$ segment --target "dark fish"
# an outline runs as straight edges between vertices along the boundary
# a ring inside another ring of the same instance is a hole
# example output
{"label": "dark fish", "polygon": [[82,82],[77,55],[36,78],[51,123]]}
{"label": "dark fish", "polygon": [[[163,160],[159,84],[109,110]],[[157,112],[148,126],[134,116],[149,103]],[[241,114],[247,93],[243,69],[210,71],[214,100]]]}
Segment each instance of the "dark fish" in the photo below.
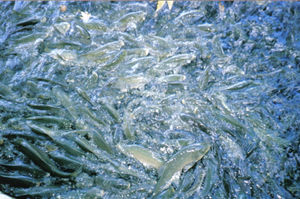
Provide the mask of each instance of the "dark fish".
{"label": "dark fish", "polygon": [[0,134],[4,137],[12,139],[13,138],[25,138],[23,139],[34,141],[38,139],[40,140],[44,140],[46,139],[42,136],[37,135],[31,132],[29,131],[31,130],[26,131],[10,130],[0,130]]}
{"label": "dark fish", "polygon": [[109,146],[103,136],[99,133],[95,131],[93,131],[92,136],[93,136],[93,140],[96,145],[103,150],[104,150],[110,154],[113,154],[113,151],[110,145]]}
{"label": "dark fish", "polygon": [[20,189],[14,190],[14,196],[20,198],[50,198],[55,196],[56,194],[66,192],[68,191],[68,188],[61,186],[57,187],[53,186],[46,187],[48,186],[43,186],[39,187],[36,187],[24,189]]}
{"label": "dark fish", "polygon": [[32,108],[35,109],[42,110],[53,111],[57,111],[61,109],[62,108],[60,108],[56,106],[44,104],[40,104],[28,103],[27,105]]}
{"label": "dark fish", "polygon": [[47,154],[42,151],[37,147],[24,140],[18,140],[17,143],[20,147],[21,151],[30,159],[36,164],[46,171],[50,173],[55,176],[64,177],[72,177],[77,175],[81,172],[81,168],[80,168],[75,171],[71,173],[65,172],[60,170],[56,167],[55,163],[50,160]]}
{"label": "dark fish", "polygon": [[5,173],[0,172],[0,178],[1,184],[10,184],[11,186],[18,187],[30,187],[38,185],[39,181],[33,178],[27,176],[17,175],[12,175]]}
{"label": "dark fish", "polygon": [[204,125],[202,121],[198,118],[193,115],[189,114],[186,114],[184,113],[180,115],[181,120],[188,123],[191,122],[202,131],[207,134],[211,134],[210,131],[206,125]]}
{"label": "dark fish", "polygon": [[32,174],[36,176],[43,176],[47,173],[46,172],[42,170],[35,166],[26,164],[24,163],[7,163],[0,161],[0,166],[5,167],[7,170],[12,171],[17,171],[21,172],[28,173]]}
{"label": "dark fish", "polygon": [[119,179],[110,177],[106,177],[102,175],[99,175],[95,177],[95,184],[100,186],[106,189],[111,189],[113,187],[120,189],[129,189],[130,187],[130,183],[125,180],[124,180],[120,178]]}
{"label": "dark fish", "polygon": [[62,148],[71,155],[80,156],[84,155],[84,153],[78,150],[67,140],[59,136],[61,134],[59,133],[54,131],[54,130],[44,127],[29,123],[27,124],[35,133],[40,134],[49,137],[50,139],[54,141],[54,143]]}
{"label": "dark fish", "polygon": [[46,116],[34,116],[26,118],[29,120],[32,120],[44,123],[54,123],[58,124],[63,127],[68,127],[72,126],[72,122],[71,122],[68,120],[62,117],[52,116],[44,115]]}
{"label": "dark fish", "polygon": [[40,22],[38,19],[33,18],[31,19],[26,19],[22,21],[15,25],[18,26],[33,26]]}

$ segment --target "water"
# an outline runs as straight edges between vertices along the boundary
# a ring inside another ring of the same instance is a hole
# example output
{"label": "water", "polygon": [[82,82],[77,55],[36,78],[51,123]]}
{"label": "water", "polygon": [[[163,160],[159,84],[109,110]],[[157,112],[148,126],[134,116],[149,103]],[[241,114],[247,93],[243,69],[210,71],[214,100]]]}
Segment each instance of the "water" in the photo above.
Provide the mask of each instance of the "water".
{"label": "water", "polygon": [[[156,2],[38,2],[1,2],[0,73],[0,148],[0,191],[14,197],[69,198],[281,198],[299,198],[299,106],[300,102],[299,59],[300,51],[299,34],[299,3],[277,2],[175,2],[171,11],[166,6],[155,15]],[[200,146],[208,146],[202,152]]]}

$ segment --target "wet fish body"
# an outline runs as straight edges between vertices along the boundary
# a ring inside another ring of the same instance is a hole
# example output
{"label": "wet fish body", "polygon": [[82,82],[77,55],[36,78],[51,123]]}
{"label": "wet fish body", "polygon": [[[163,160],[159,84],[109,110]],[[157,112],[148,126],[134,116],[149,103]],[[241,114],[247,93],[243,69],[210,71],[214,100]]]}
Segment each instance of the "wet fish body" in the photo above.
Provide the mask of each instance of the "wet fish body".
{"label": "wet fish body", "polygon": [[151,151],[150,150],[138,145],[130,145],[118,144],[117,146],[121,151],[123,153],[126,155],[135,159],[142,163],[144,166],[148,167],[152,167],[158,169],[162,166],[163,162],[160,158],[157,157],[159,156]]}
{"label": "wet fish body", "polygon": [[156,195],[160,192],[168,187],[174,179],[172,178],[174,178],[176,174],[181,173],[181,170],[186,166],[192,163],[194,163],[198,161],[208,152],[210,148],[209,144],[204,143],[202,144],[198,144],[192,145],[185,147],[174,155],[163,165],[160,177],[154,189],[153,194]]}
{"label": "wet fish body", "polygon": [[61,172],[49,158],[46,153],[42,151],[33,145],[26,141],[22,140],[18,140],[17,142],[21,149],[23,153],[29,157],[32,161],[46,171],[56,176],[63,177],[69,177],[76,176],[81,170],[81,168],[77,170],[72,173],[69,173],[62,171]]}
{"label": "wet fish body", "polygon": [[10,184],[19,187],[30,187],[38,185],[39,181],[35,179],[28,176],[16,175],[11,175],[4,173],[0,172],[0,178],[1,184]]}

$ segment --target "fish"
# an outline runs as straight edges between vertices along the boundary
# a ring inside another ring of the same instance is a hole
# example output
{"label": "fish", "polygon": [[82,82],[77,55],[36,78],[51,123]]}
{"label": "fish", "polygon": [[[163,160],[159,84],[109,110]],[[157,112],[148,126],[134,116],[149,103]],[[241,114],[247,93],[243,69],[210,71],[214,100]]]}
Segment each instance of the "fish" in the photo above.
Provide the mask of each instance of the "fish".
{"label": "fish", "polygon": [[75,87],[76,92],[84,99],[93,106],[94,106],[94,104],[91,100],[87,93],[82,89],[79,87]]}
{"label": "fish", "polygon": [[107,143],[103,136],[99,133],[95,131],[93,131],[92,135],[94,143],[100,148],[110,154],[113,154],[113,151],[109,144]]}
{"label": "fish", "polygon": [[124,180],[120,178],[116,179],[117,178],[108,177],[101,175],[99,175],[95,177],[95,184],[107,189],[111,189],[113,187],[120,189],[128,189],[130,188],[130,184],[129,182]]}
{"label": "fish", "polygon": [[255,85],[253,86],[257,85],[256,83],[251,80],[246,80],[239,82],[229,86],[225,87],[224,90],[228,90],[233,91],[243,89],[251,85]]}
{"label": "fish", "polygon": [[28,176],[18,175],[11,175],[6,173],[0,172],[0,178],[1,184],[10,184],[16,187],[29,187],[38,185],[39,181],[33,178]]}
{"label": "fish", "polygon": [[[129,57],[130,55],[135,59],[142,58],[140,59],[145,59],[149,58],[145,56],[149,55],[149,49],[147,48],[133,48],[129,49],[126,49],[126,52]],[[151,58],[153,59],[154,58],[150,57]],[[130,58],[129,60],[131,60]]]}
{"label": "fish", "polygon": [[138,145],[132,145],[118,144],[117,147],[120,151],[126,155],[135,159],[142,163],[145,167],[152,167],[158,169],[162,166],[163,162],[158,156],[158,155],[151,151],[151,150]]}
{"label": "fish", "polygon": [[54,87],[52,90],[53,93],[59,101],[68,111],[74,120],[76,121],[79,117],[75,107],[71,100],[71,99],[63,90],[58,87]]}
{"label": "fish", "polygon": [[91,145],[90,144],[85,138],[75,137],[68,136],[69,139],[71,139],[76,142],[76,143],[81,149],[85,151],[93,154],[97,157],[99,156],[97,152],[95,151],[93,146]]}
{"label": "fish", "polygon": [[193,182],[192,186],[186,191],[184,195],[186,199],[187,198],[188,198],[192,196],[196,191],[200,189],[203,183],[203,181],[206,176],[206,172],[198,167],[194,170],[196,171],[193,173],[195,180]]}
{"label": "fish", "polygon": [[187,114],[184,113],[180,114],[180,116],[181,120],[190,124],[192,123],[192,124],[200,129],[200,130],[209,135],[211,134],[210,129],[208,129],[208,127],[201,121],[202,120],[198,118],[193,114]]}
{"label": "fish", "polygon": [[16,24],[16,26],[33,26],[40,22],[41,21],[37,18],[26,18]]}
{"label": "fish", "polygon": [[15,142],[19,145],[21,151],[31,160],[40,167],[51,174],[55,176],[67,178],[76,176],[81,172],[82,168],[82,167],[79,168],[73,172],[69,173],[70,172],[65,172],[60,170],[56,167],[55,163],[51,161],[46,153],[41,150],[37,147],[30,143],[24,140],[23,140],[20,139]]}
{"label": "fish", "polygon": [[[125,137],[129,140],[134,140],[135,138],[134,132],[129,122],[127,121],[126,120],[123,124],[123,129]],[[128,114],[127,117],[129,117]]]}
{"label": "fish", "polygon": [[185,80],[186,78],[186,76],[185,75],[177,74],[171,74],[173,75],[169,75],[161,77],[157,80],[160,82],[180,82]]}
{"label": "fish", "polygon": [[65,36],[69,29],[70,29],[71,25],[67,22],[60,22],[62,23],[55,24],[54,27],[58,32]]}
{"label": "fish", "polygon": [[[223,120],[228,123],[229,123],[234,126],[244,131],[245,131],[245,133],[249,131],[247,127],[242,123],[240,121],[236,119],[232,116],[228,114],[224,115],[226,114],[217,113],[217,117],[222,120]],[[243,131],[242,133],[244,133]]]}
{"label": "fish", "polygon": [[0,95],[6,96],[11,95],[12,95],[13,92],[12,91],[10,87],[9,86],[4,84],[0,82]]}
{"label": "fish", "polygon": [[33,175],[38,177],[45,176],[46,174],[46,172],[33,165],[29,165],[22,162],[11,163],[3,162],[1,159],[0,162],[0,166],[12,171],[17,171],[22,172],[29,173]]}
{"label": "fish", "polygon": [[201,24],[197,26],[198,29],[202,31],[209,32],[213,32],[214,31],[214,27],[213,24],[203,23],[205,24]]}
{"label": "fish", "polygon": [[122,50],[118,53],[102,67],[105,70],[112,71],[116,69],[120,64],[120,63],[124,61],[126,56],[127,56],[127,51]]}
{"label": "fish", "polygon": [[33,124],[30,122],[27,123],[27,124],[30,128],[33,131],[39,134],[45,135],[52,139],[54,139],[52,138],[56,135],[55,132],[48,128],[40,126]]}
{"label": "fish", "polygon": [[64,88],[69,88],[67,87],[69,86],[64,84],[50,79],[42,77],[32,77],[34,78],[29,78],[35,81],[47,82],[47,83],[51,84],[58,85]]}
{"label": "fish", "polygon": [[209,150],[210,148],[210,144],[206,143],[201,143],[203,144],[195,144],[187,146],[183,148],[174,155],[163,165],[161,170],[161,174],[158,181],[155,186],[153,193],[154,196],[170,186],[170,185],[175,179],[177,175],[180,176],[180,174],[183,168],[188,165],[193,163],[193,164],[200,160]]}
{"label": "fish", "polygon": [[55,59],[59,61],[62,65],[72,65],[77,60],[77,56],[78,56],[76,52],[72,50],[59,49],[55,49],[50,52],[49,51],[49,56],[50,56]]}
{"label": "fish", "polygon": [[204,11],[202,10],[187,10],[189,11],[184,11],[180,13],[180,15],[175,18],[174,21],[177,23],[182,23],[182,24],[186,23],[186,20],[184,19],[192,18],[201,17],[205,15]]}
{"label": "fish", "polygon": [[54,196],[55,194],[59,193],[63,193],[68,191],[68,190],[65,186],[61,186],[61,184],[59,187],[49,186],[50,187],[43,186],[23,189],[19,189],[14,191],[14,196],[18,198],[50,198]]}
{"label": "fish", "polygon": [[146,12],[142,11],[138,11],[134,12],[131,12],[121,17],[118,21],[114,22],[115,26],[114,27],[115,30],[125,30],[129,28],[136,28],[137,24],[145,20],[146,16]]}
{"label": "fish", "polygon": [[49,155],[52,159],[56,160],[54,161],[60,164],[65,168],[80,168],[83,164],[80,160],[72,158],[72,157],[65,154],[62,154],[62,153],[58,151],[54,151],[54,152],[49,153]]}
{"label": "fish", "polygon": [[60,107],[55,106],[51,105],[43,104],[29,103],[26,105],[34,109],[41,110],[54,111],[52,112],[56,111],[59,111],[60,109]]}
{"label": "fish", "polygon": [[51,129],[41,126],[36,125],[31,123],[27,123],[27,124],[31,129],[34,132],[38,134],[44,135],[48,137],[52,140],[54,141],[54,143],[62,148],[71,155],[80,156],[84,155],[84,153],[78,150],[74,147],[73,147],[71,143],[65,139],[61,137],[61,132],[55,131]]}
{"label": "fish", "polygon": [[122,38],[124,41],[126,45],[126,46],[135,47],[140,47],[142,43],[143,42],[139,39],[142,37],[139,37],[137,38],[132,35],[122,31],[118,32],[117,33],[118,38]]}
{"label": "fish", "polygon": [[112,87],[117,88],[121,90],[121,92],[127,92],[128,90],[135,89],[140,89],[144,88],[144,86],[150,81],[145,76],[141,74],[136,74],[138,75],[134,75],[123,77],[118,78],[115,82],[112,83]]}
{"label": "fish", "polygon": [[75,25],[75,31],[77,32],[80,39],[79,40],[85,39],[89,41],[91,37],[90,33],[83,27],[79,25]]}
{"label": "fish", "polygon": [[217,182],[219,179],[218,172],[218,164],[216,160],[217,159],[209,159],[212,157],[208,157],[207,161],[204,163],[206,168],[204,174],[205,172],[205,178],[202,184],[200,185],[202,185],[201,189],[200,198],[205,198],[210,192],[213,187]]}
{"label": "fish", "polygon": [[[129,61],[125,63],[127,67],[136,71],[142,70],[146,70],[149,66],[150,67],[156,63],[156,59],[152,56],[145,56],[147,57],[142,57],[136,58],[134,57]],[[135,50],[134,48],[133,50]]]}
{"label": "fish", "polygon": [[53,138],[56,145],[60,146],[63,149],[68,153],[75,156],[84,156],[85,154],[85,153],[79,150],[74,146],[70,142],[70,141],[64,138]]}
{"label": "fish", "polygon": [[157,195],[152,198],[155,199],[164,199],[175,198],[179,198],[175,196],[174,197],[175,191],[174,187],[170,186],[169,188],[163,191]]}
{"label": "fish", "polygon": [[196,55],[194,54],[177,54],[179,55],[175,55],[163,60],[155,66],[155,69],[161,71],[161,70],[166,71],[172,70],[172,69],[186,65],[192,62],[196,57]]}
{"label": "fish", "polygon": [[42,42],[44,37],[45,37],[45,35],[41,33],[33,33],[35,34],[26,35],[22,37],[20,37],[15,40],[15,45],[16,43],[19,47],[20,49],[20,45],[30,44],[33,43]]}
{"label": "fish", "polygon": [[46,139],[42,136],[37,135],[29,131],[10,130],[1,130],[0,132],[1,136],[11,139],[16,138],[23,138],[27,140],[33,141],[37,139],[42,140]]}
{"label": "fish", "polygon": [[94,112],[89,109],[88,107],[83,106],[78,108],[80,109],[82,115],[84,115],[88,118],[100,125],[103,126],[107,125],[107,123]]}
{"label": "fish", "polygon": [[84,27],[88,30],[90,31],[101,32],[106,32],[107,30],[107,23],[106,25],[103,21],[99,20],[94,19],[90,20],[85,23],[83,23]]}
{"label": "fish", "polygon": [[64,127],[68,127],[72,126],[72,123],[68,120],[62,117],[53,116],[49,116],[46,115],[42,116],[34,116],[26,118],[29,120],[36,121],[43,123],[54,123],[59,124],[59,125]]}
{"label": "fish", "polygon": [[120,117],[118,112],[113,106],[108,103],[104,101],[102,101],[100,102],[102,106],[109,114],[115,121],[116,122],[118,123],[120,121]]}
{"label": "fish", "polygon": [[119,41],[114,41],[101,46],[93,50],[91,50],[86,53],[81,55],[81,58],[83,58],[95,61],[96,60],[100,57],[108,54],[114,51],[118,51],[124,46],[124,42],[121,40],[117,40]]}
{"label": "fish", "polygon": [[194,173],[189,171],[184,175],[184,177],[181,182],[180,182],[178,191],[181,192],[185,192],[193,185],[195,180],[194,179]]}
{"label": "fish", "polygon": [[203,72],[199,78],[197,78],[197,80],[199,79],[199,87],[201,90],[205,90],[208,86],[209,81],[210,77],[209,71],[210,73],[211,66],[208,66]]}

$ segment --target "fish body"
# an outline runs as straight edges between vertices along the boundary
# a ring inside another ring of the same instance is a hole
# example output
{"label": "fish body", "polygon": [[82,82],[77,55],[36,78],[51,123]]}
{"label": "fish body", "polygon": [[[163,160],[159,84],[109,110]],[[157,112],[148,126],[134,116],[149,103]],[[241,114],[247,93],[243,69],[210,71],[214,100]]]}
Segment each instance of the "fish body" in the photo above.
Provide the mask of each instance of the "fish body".
{"label": "fish body", "polygon": [[103,21],[92,19],[94,20],[89,20],[89,21],[83,24],[85,28],[89,30],[90,31],[102,32],[106,32],[107,30],[107,26]]}
{"label": "fish body", "polygon": [[106,55],[109,55],[110,58],[112,56],[108,54],[114,52],[114,51],[118,51],[125,45],[123,41],[121,40],[117,40],[119,41],[114,41],[101,46],[93,50],[89,51],[86,53],[81,55],[81,58],[90,60],[94,61],[99,59],[99,57],[102,57]]}
{"label": "fish body", "polygon": [[62,23],[55,24],[54,27],[57,31],[63,35],[67,35],[66,34],[70,28],[72,26],[67,22],[60,22]]}
{"label": "fish body", "polygon": [[144,75],[131,75],[133,76],[121,77],[118,79],[113,83],[113,87],[117,88],[121,90],[121,92],[127,92],[128,90],[135,89],[143,89],[144,87],[149,81]]}
{"label": "fish body", "polygon": [[201,159],[209,150],[211,145],[207,144],[195,144],[183,148],[183,149],[178,152],[166,162],[162,169],[161,175],[154,189],[154,195],[156,195],[160,192],[168,187],[174,180],[177,174],[180,174],[182,169],[186,166],[190,164],[195,163]]}
{"label": "fish body", "polygon": [[155,66],[155,69],[161,71],[161,70],[166,71],[175,69],[175,68],[183,66],[191,63],[196,57],[196,55],[192,54],[177,54],[179,55],[175,55],[166,59],[165,59]]}
{"label": "fish body", "polygon": [[151,151],[150,150],[138,145],[128,145],[118,144],[118,146],[117,146],[121,151],[123,153],[128,156],[132,157],[142,163],[144,166],[149,167],[153,167],[157,169],[160,168],[163,162],[160,158],[158,158],[156,154],[155,154]]}
{"label": "fish body", "polygon": [[96,145],[103,150],[104,150],[110,154],[113,154],[113,151],[109,144],[107,143],[103,136],[99,133],[95,131],[93,131],[93,140]]}
{"label": "fish body", "polygon": [[30,176],[14,175],[8,175],[10,174],[0,172],[0,178],[1,184],[10,184],[14,186],[21,187],[25,187],[36,186],[38,183],[38,181],[33,178],[29,177]]}
{"label": "fish body", "polygon": [[44,35],[39,33],[35,33],[35,34],[26,35],[22,37],[16,39],[15,42],[17,45],[21,45],[25,44],[34,43],[38,41],[42,41],[44,36]]}
{"label": "fish body", "polygon": [[137,24],[145,20],[146,16],[146,12],[142,11],[138,11],[136,12],[132,12],[127,14],[122,17],[116,22],[115,23],[115,29],[118,30],[126,30],[128,28],[136,28]]}
{"label": "fish body", "polygon": [[62,117],[52,116],[48,115],[45,115],[41,116],[36,116],[28,117],[27,119],[32,121],[36,121],[42,123],[54,123],[64,127],[68,127],[72,125],[72,123],[68,120]]}
{"label": "fish body", "polygon": [[54,163],[49,158],[47,154],[42,151],[37,147],[33,145],[26,141],[22,140],[18,140],[17,142],[20,147],[22,152],[30,158],[33,162],[39,166],[44,170],[50,173],[55,176],[64,177],[70,177],[78,175],[81,171],[82,168],[80,168],[72,173],[65,172],[58,169]]}

